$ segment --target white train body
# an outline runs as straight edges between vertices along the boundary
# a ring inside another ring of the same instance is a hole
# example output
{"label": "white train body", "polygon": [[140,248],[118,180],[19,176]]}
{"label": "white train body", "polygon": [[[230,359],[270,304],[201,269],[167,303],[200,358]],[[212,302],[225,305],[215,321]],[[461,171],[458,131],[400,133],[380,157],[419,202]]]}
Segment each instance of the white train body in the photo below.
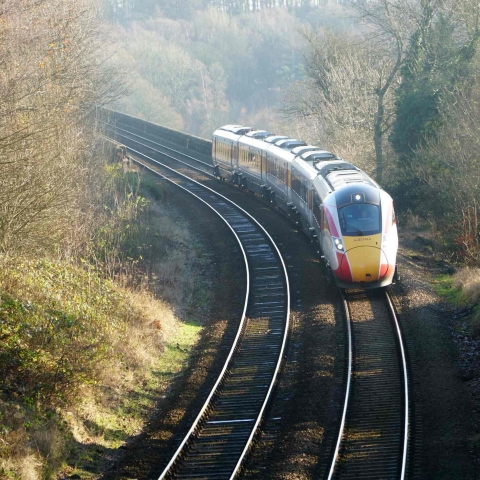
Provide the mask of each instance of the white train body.
{"label": "white train body", "polygon": [[[326,265],[328,280],[342,288],[379,288],[390,284],[396,279],[396,258],[398,246],[398,238],[392,198],[383,190],[364,171],[326,151],[303,148],[282,148],[272,143],[273,137],[262,139],[254,138],[255,132],[247,127],[230,125],[215,130],[212,141],[212,155],[215,174],[223,180],[227,179],[243,188],[258,193],[292,217],[313,240],[318,241]],[[280,144],[294,145],[294,142],[276,140]]]}

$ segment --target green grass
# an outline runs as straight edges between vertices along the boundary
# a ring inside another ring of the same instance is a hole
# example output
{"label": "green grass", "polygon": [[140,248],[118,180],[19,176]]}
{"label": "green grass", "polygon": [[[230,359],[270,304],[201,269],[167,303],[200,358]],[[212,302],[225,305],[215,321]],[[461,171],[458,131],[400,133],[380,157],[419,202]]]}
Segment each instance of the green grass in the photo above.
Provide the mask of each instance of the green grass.
{"label": "green grass", "polygon": [[158,177],[154,177],[151,175],[144,175],[141,180],[140,189],[142,193],[146,196],[151,198],[156,201],[161,201],[164,199],[166,190],[166,180],[159,179]]}
{"label": "green grass", "polygon": [[[3,264],[0,282],[0,377],[0,460],[0,478],[15,478],[16,469],[10,469],[5,462],[14,455],[20,459],[32,454],[32,447],[49,457],[58,441],[69,448],[61,448],[52,463],[50,457],[43,467],[44,478],[51,477],[63,458],[85,479],[89,476],[83,468],[101,461],[103,451],[120,447],[127,438],[140,432],[157,399],[163,395],[170,381],[184,369],[192,349],[198,340],[202,326],[198,322],[174,319],[173,313],[162,313],[166,306],[147,296],[130,296],[87,266],[83,269],[68,264],[45,260],[18,260]],[[66,450],[73,452],[73,460],[65,458]],[[161,315],[167,315],[170,320],[165,324]],[[152,314],[151,319],[143,310],[144,306]],[[16,438],[15,445],[11,440],[12,431]],[[160,326],[154,328],[152,321]]]}
{"label": "green grass", "polygon": [[182,324],[182,325],[178,332],[167,344],[164,352],[160,360],[155,373],[158,377],[172,377],[180,371],[180,367],[185,365],[185,363],[189,356],[190,351],[198,340],[201,329],[200,325],[190,324]]}
{"label": "green grass", "polygon": [[70,475],[77,474],[83,479],[97,478],[91,472],[92,466],[101,464],[102,459],[97,453],[103,449],[116,449],[123,445],[129,437],[139,433],[147,414],[151,411],[156,402],[172,379],[183,371],[187,364],[191,350],[199,339],[202,327],[196,322],[179,323],[178,327],[169,338],[161,355],[151,373],[144,382],[123,396],[120,402],[114,410],[98,410],[95,415],[90,415],[91,421],[89,426],[92,433],[96,434],[96,441],[90,445],[81,447],[76,453],[76,469],[68,471]]}
{"label": "green grass", "polygon": [[456,306],[468,306],[469,302],[464,292],[461,288],[454,286],[454,277],[447,275],[441,275],[433,279],[433,286],[436,293],[446,302]]}

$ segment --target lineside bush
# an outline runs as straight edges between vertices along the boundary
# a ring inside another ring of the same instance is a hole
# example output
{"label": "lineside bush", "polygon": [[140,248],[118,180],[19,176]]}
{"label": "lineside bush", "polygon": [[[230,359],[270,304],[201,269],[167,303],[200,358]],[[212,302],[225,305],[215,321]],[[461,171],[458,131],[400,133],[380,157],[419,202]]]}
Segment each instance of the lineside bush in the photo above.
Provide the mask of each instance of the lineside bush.
{"label": "lineside bush", "polygon": [[480,296],[480,269],[465,267],[457,272],[454,276],[453,280],[453,284],[455,288],[461,289],[472,308],[472,313],[470,317],[470,325],[472,333],[475,337],[480,337],[480,310],[479,306]]}
{"label": "lineside bush", "polygon": [[180,371],[201,327],[190,315],[189,309],[196,295],[208,296],[208,285],[203,277],[201,247],[181,219],[181,215],[160,201],[167,193],[151,179],[145,182],[136,170],[124,170],[123,164],[107,164],[98,173],[96,181],[103,185],[90,211],[96,215],[91,224],[92,239],[66,243],[71,249],[57,250],[57,255],[34,258],[21,254],[0,255],[0,428],[0,478],[55,478],[59,472],[85,474],[84,468],[100,468],[100,451],[120,447],[127,437],[140,431],[153,407],[175,373]]}
{"label": "lineside bush", "polygon": [[145,291],[134,292],[117,286],[90,266],[77,267],[65,262],[11,258],[1,264],[0,302],[0,478],[53,478],[61,468],[71,472],[69,465],[94,465],[92,454],[100,448],[118,448],[126,438],[141,429],[155,401],[166,387],[171,376],[180,369],[197,335],[198,327],[189,334],[168,306]]}

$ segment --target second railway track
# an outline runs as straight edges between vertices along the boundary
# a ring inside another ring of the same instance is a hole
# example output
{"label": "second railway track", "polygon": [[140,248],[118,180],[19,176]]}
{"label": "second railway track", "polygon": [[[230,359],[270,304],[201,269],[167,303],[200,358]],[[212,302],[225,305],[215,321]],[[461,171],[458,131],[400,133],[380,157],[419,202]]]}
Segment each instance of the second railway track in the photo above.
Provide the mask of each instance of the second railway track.
{"label": "second railway track", "polygon": [[[224,368],[215,386],[187,435],[181,442],[171,460],[163,469],[160,478],[230,479],[237,474],[259,427],[268,403],[273,393],[283,356],[289,326],[290,294],[286,269],[277,247],[266,231],[247,213],[220,195],[149,157],[149,166],[140,161],[138,163],[175,183],[206,203],[224,219],[238,238],[246,260],[247,294],[244,313],[239,330]],[[146,158],[143,153],[130,149],[137,157]]]}
{"label": "second railway track", "polygon": [[211,158],[199,159],[199,154],[193,155],[189,155],[180,149],[166,145],[166,142],[151,134],[142,131],[129,124],[125,125],[122,121],[118,120],[113,124],[104,124],[107,132],[117,138],[121,139],[122,143],[129,147],[136,148],[144,153],[148,150],[154,154],[158,154],[164,156],[169,159],[174,159],[181,162],[188,167],[212,177],[213,165]]}

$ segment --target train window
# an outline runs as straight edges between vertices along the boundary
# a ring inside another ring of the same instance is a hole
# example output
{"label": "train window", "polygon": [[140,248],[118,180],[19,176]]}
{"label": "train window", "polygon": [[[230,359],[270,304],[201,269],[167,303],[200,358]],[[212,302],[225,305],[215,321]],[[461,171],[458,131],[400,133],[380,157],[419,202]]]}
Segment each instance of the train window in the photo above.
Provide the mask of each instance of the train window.
{"label": "train window", "polygon": [[253,168],[257,171],[261,170],[260,169],[260,160],[259,156],[254,154],[255,153],[250,153],[251,159],[251,163]]}
{"label": "train window", "polygon": [[329,232],[330,228],[328,222],[327,216],[324,208],[323,207],[320,211],[321,220],[320,222],[322,231],[323,230],[328,230]]}
{"label": "train window", "polygon": [[242,148],[240,154],[241,152],[241,163],[244,165],[248,166],[248,151],[245,150],[245,148]]}
{"label": "train window", "polygon": [[291,187],[294,192],[298,195],[300,196],[300,187],[301,183],[299,178],[293,170],[292,169],[292,174]]}
{"label": "train window", "polygon": [[288,171],[285,167],[283,163],[274,157],[267,156],[267,173],[275,178],[275,184],[284,184],[288,181],[287,177]]}
{"label": "train window", "polygon": [[362,203],[363,204],[351,204],[344,207],[339,210],[339,219],[343,235],[348,236],[371,235],[381,233],[381,214],[379,206],[375,205]]}
{"label": "train window", "polygon": [[313,191],[313,214],[316,221],[318,225],[321,225],[320,212],[321,201],[320,200],[316,191]]}
{"label": "train window", "polygon": [[300,197],[303,202],[306,202],[306,193],[307,189],[306,188],[305,181],[302,181],[300,185]]}
{"label": "train window", "polygon": [[269,156],[267,156],[267,172],[268,174],[273,176],[274,174],[275,168],[274,159]]}

